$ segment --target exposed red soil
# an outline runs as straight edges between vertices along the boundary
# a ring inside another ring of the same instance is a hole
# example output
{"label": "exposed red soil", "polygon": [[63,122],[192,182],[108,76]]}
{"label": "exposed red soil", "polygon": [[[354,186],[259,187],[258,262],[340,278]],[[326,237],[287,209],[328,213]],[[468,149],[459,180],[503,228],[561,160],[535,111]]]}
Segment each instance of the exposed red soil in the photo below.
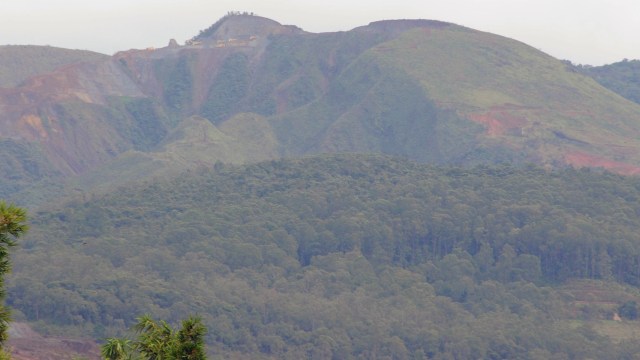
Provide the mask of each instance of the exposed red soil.
{"label": "exposed red soil", "polygon": [[[112,61],[103,61],[94,63],[81,63],[64,66],[50,73],[34,76],[18,87],[7,89],[0,89],[0,136],[18,139],[41,144],[48,161],[61,173],[70,175],[79,173],[111,159],[122,147],[115,130],[109,122],[94,116],[100,112],[95,104],[106,104],[108,96],[142,96],[140,90],[131,80],[118,64]],[[57,115],[65,108],[58,104],[69,104],[73,108],[82,108],[61,122]]]}
{"label": "exposed red soil", "polygon": [[599,156],[580,151],[574,151],[566,154],[565,157],[565,162],[576,167],[600,167],[613,172],[625,175],[640,175],[640,167],[631,164],[615,161]]}
{"label": "exposed red soil", "polygon": [[514,115],[513,106],[507,106],[495,107],[484,113],[471,114],[468,116],[470,120],[484,125],[487,129],[487,134],[490,136],[499,136],[507,134],[521,133],[521,129],[528,124],[528,120],[523,116]]}
{"label": "exposed red soil", "polygon": [[9,333],[8,347],[11,351],[13,360],[66,360],[78,357],[90,360],[96,360],[101,359],[99,346],[95,341],[84,339],[75,339],[59,337],[45,337],[32,330],[28,324],[22,323],[12,323]]}
{"label": "exposed red soil", "polygon": [[[532,109],[515,105],[505,104],[506,105],[492,107],[487,111],[479,113],[474,113],[467,116],[470,120],[485,126],[487,136],[496,137],[507,135],[518,136],[522,134],[522,129],[527,126],[529,122],[526,117],[518,114],[518,111]],[[562,161],[567,164],[576,167],[599,167],[615,173],[626,175],[640,175],[640,167],[635,165],[620,161],[616,161],[606,157],[592,154],[584,151],[569,150],[563,156]],[[636,149],[632,149],[613,145],[609,145],[610,148],[615,148],[616,153],[622,156],[628,156],[634,153]]]}

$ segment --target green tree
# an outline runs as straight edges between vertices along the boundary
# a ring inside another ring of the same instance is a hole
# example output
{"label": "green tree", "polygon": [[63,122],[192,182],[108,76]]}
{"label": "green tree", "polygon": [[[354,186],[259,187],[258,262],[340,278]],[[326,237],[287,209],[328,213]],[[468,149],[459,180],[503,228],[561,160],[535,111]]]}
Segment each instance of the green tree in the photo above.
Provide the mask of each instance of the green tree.
{"label": "green tree", "polygon": [[157,322],[148,315],[145,315],[138,319],[138,323],[133,327],[138,334],[138,340],[133,343],[133,347],[142,355],[144,359],[155,360],[168,359],[175,346],[175,337],[174,330],[164,321]]}
{"label": "green tree", "polygon": [[131,344],[130,340],[123,339],[109,338],[106,343],[102,346],[101,353],[104,359],[109,360],[127,360],[131,359]]}
{"label": "green tree", "polygon": [[638,318],[638,307],[636,302],[634,301],[629,301],[619,306],[618,311],[619,315],[625,319],[634,320]]}
{"label": "green tree", "polygon": [[206,359],[204,340],[206,329],[199,317],[190,317],[182,322],[181,330],[176,331],[164,321],[156,321],[147,314],[138,319],[134,329],[137,334],[137,339],[133,341],[114,338],[107,339],[101,350],[103,358],[107,360],[127,360],[131,359],[148,360],[201,360]]}
{"label": "green tree", "polygon": [[206,359],[204,339],[204,335],[206,334],[206,328],[202,323],[200,318],[196,317],[191,317],[182,322],[182,328],[178,331],[176,339],[176,359],[195,360]]}
{"label": "green tree", "polygon": [[[16,240],[28,230],[27,222],[27,215],[25,210],[12,204],[7,204],[3,201],[0,201],[0,352],[2,352],[3,343],[8,339],[8,323],[10,319],[10,310],[4,305],[4,301],[6,294],[4,287],[4,277],[11,269],[11,265],[9,257],[9,249],[16,245]],[[0,358],[3,356],[0,353]]]}

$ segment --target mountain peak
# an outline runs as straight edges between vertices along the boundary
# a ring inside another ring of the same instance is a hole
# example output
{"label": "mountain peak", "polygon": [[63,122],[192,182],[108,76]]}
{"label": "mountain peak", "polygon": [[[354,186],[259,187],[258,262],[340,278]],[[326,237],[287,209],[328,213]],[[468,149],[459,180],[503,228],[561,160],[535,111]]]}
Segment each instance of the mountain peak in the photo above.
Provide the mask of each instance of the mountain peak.
{"label": "mountain peak", "polygon": [[273,34],[294,34],[305,32],[297,26],[290,26],[283,25],[276,21],[250,13],[230,12],[208,28],[202,31],[188,42],[190,43],[202,41],[214,41],[247,38],[253,36],[267,36]]}
{"label": "mountain peak", "polygon": [[398,20],[384,20],[372,22],[365,26],[359,27],[353,30],[360,31],[372,31],[390,33],[400,33],[415,28],[446,28],[455,24],[435,20],[417,19],[400,19]]}

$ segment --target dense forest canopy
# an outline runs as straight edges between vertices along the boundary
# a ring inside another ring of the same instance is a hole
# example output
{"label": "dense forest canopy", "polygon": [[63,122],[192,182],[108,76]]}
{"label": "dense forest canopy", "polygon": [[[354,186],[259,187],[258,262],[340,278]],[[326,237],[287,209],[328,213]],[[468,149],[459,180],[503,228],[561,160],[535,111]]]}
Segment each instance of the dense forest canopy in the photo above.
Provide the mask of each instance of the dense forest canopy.
{"label": "dense forest canopy", "polygon": [[[633,286],[640,283],[640,243],[637,219],[640,209],[640,179],[593,171],[572,169],[548,171],[536,167],[482,166],[473,168],[437,167],[381,156],[337,155],[236,166],[224,165],[113,192],[105,196],[89,196],[35,213],[32,232],[16,260],[16,273],[9,282],[9,301],[26,320],[51,322],[68,333],[81,330],[100,338],[125,330],[139,314],[148,313],[172,322],[197,312],[209,329],[208,342],[213,352],[247,358],[366,358],[390,356],[394,358],[546,358],[552,353],[577,358],[609,354],[630,354],[640,350],[635,344],[617,343],[574,321],[610,318],[621,304],[637,298]],[[608,307],[597,306],[578,311],[560,287],[574,279],[616,280],[622,290]]]}

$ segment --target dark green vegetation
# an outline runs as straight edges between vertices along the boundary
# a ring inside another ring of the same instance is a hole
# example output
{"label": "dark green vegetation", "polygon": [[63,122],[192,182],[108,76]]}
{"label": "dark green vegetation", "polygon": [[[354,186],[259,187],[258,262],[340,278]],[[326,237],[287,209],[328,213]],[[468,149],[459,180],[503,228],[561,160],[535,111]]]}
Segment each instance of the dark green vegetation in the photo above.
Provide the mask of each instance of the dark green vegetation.
{"label": "dark green vegetation", "polygon": [[57,171],[53,165],[48,162],[39,145],[25,141],[14,139],[0,139],[0,172],[4,174],[5,180],[0,183],[0,197],[9,197],[17,193],[23,189],[31,186],[35,183],[49,179],[59,178],[61,174]]}
{"label": "dark green vegetation", "polygon": [[158,74],[162,82],[163,86],[164,94],[162,103],[164,103],[169,111],[174,112],[177,117],[184,115],[185,109],[189,104],[192,98],[192,87],[193,75],[190,69],[190,58],[187,56],[176,59],[169,59],[160,62],[156,65]]}
{"label": "dark green vegetation", "polygon": [[153,148],[165,138],[171,125],[171,121],[158,104],[147,98],[139,98],[119,97],[110,99],[110,110],[109,116],[119,134],[125,139],[130,142],[135,150],[149,150]]}
{"label": "dark green vegetation", "polygon": [[5,360],[4,344],[8,337],[8,323],[10,319],[10,310],[5,306],[4,301],[6,296],[5,283],[5,277],[11,270],[11,262],[9,258],[9,249],[17,245],[16,240],[25,234],[28,229],[26,211],[12,204],[8,205],[4,201],[0,200],[0,358]]}
{"label": "dark green vegetation", "polygon": [[[323,358],[348,359],[357,357],[530,359],[557,358],[625,358],[640,352],[638,345],[627,341],[616,342],[602,335],[595,322],[611,317],[625,303],[638,300],[640,245],[637,216],[640,211],[640,180],[585,170],[545,171],[536,167],[482,166],[472,168],[436,167],[383,157],[346,155],[260,163],[240,167],[220,164],[213,169],[188,172],[176,179],[152,182],[91,199],[73,201],[62,207],[44,209],[33,216],[33,229],[17,259],[9,290],[9,303],[27,319],[57,326],[66,332],[85,331],[99,338],[124,330],[140,312],[175,322],[193,313],[201,314],[209,332],[207,343],[212,353],[241,358]],[[622,284],[610,291],[606,306],[582,301],[578,289],[562,290],[573,278],[600,284]]]}
{"label": "dark green vegetation", "polygon": [[206,359],[204,340],[206,330],[199,317],[190,317],[182,322],[180,330],[176,331],[164,321],[156,321],[147,315],[140,317],[134,327],[137,337],[135,341],[124,339],[110,338],[102,347],[102,356],[107,360],[125,360],[129,359],[144,360],[202,360]]}
{"label": "dark green vegetation", "polygon": [[627,319],[631,320],[635,320],[638,318],[638,314],[637,303],[634,301],[628,301],[621,305],[618,309],[619,315],[624,318]]}
{"label": "dark green vegetation", "polygon": [[241,53],[236,53],[226,58],[217,75],[209,91],[208,98],[202,108],[202,114],[213,123],[217,124],[229,118],[235,112],[239,102],[245,97],[249,86],[250,76],[248,60],[247,56]]}
{"label": "dark green vegetation", "polygon": [[626,98],[640,104],[640,60],[626,60],[603,66],[594,67],[582,66],[577,68],[582,72],[592,77],[602,85],[607,88],[621,95]]}

